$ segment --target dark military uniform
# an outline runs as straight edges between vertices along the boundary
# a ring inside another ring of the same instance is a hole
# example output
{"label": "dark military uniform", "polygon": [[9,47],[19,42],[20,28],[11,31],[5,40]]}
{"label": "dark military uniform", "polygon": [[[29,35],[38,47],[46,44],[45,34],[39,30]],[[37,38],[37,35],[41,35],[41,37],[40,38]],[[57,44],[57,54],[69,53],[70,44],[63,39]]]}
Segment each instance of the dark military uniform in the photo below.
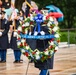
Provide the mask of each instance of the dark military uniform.
{"label": "dark military uniform", "polygon": [[9,24],[7,20],[6,19],[2,19],[0,20],[1,22],[1,28],[3,31],[2,32],[2,36],[0,36],[0,48],[1,58],[1,62],[6,62],[6,49],[7,49],[9,44],[8,37]]}
{"label": "dark military uniform", "polygon": [[[10,44],[10,49],[11,47],[14,51],[15,61],[13,62],[20,62],[21,52],[19,48],[17,46],[17,37],[14,37],[14,32],[13,32],[11,37]],[[16,26],[16,30],[18,26],[20,24],[19,21],[20,20],[15,20]]]}

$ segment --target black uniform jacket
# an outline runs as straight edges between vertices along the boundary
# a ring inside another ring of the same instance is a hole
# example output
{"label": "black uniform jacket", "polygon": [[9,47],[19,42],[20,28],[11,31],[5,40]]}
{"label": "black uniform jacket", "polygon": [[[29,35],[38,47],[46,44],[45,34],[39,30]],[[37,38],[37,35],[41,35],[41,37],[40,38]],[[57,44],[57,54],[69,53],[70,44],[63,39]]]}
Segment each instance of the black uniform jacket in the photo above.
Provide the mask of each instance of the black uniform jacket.
{"label": "black uniform jacket", "polygon": [[8,43],[9,45],[8,41],[9,43],[8,38],[8,34],[9,26],[9,22],[5,19],[1,19],[1,29],[5,31],[2,32],[2,36],[0,36],[0,49],[7,49],[8,47]]}

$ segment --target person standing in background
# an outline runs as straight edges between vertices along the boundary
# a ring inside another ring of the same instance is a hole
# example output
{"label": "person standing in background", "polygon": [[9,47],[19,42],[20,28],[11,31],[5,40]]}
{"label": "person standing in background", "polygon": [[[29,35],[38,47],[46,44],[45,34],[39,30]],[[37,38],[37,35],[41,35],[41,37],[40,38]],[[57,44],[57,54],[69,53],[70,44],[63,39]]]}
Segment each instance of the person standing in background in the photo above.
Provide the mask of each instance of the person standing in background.
{"label": "person standing in background", "polygon": [[[2,5],[2,1],[0,0],[0,24],[1,26],[1,17]],[[0,52],[0,56],[1,58],[1,54]],[[1,28],[2,27],[0,27],[0,28]]]}
{"label": "person standing in background", "polygon": [[[38,10],[38,6],[37,5],[34,1],[28,0],[25,0],[25,2],[24,1],[22,5],[22,9],[23,11],[25,16],[27,17],[31,9],[32,10]],[[26,1],[30,4],[28,5],[26,2]]]}
{"label": "person standing in background", "polygon": [[6,62],[6,54],[9,43],[8,38],[9,25],[8,21],[5,19],[5,12],[3,10],[1,13],[1,17],[0,22],[1,20],[0,29],[0,47],[1,59],[0,63],[1,61],[1,63]]}
{"label": "person standing in background", "polygon": [[6,9],[9,9],[11,5],[9,1],[7,0],[4,1],[6,2],[3,2],[2,7]]}
{"label": "person standing in background", "polygon": [[10,43],[10,48],[12,48],[14,52],[14,56],[15,60],[14,63],[20,63],[21,61],[20,62],[21,52],[20,50],[17,46],[17,31],[16,31],[19,24],[20,26],[19,19],[19,15],[17,11],[16,12],[17,9],[15,7],[15,2],[12,1],[13,5],[12,3],[12,7],[13,11],[11,16],[12,24],[11,26],[10,24],[10,31],[12,31]]}

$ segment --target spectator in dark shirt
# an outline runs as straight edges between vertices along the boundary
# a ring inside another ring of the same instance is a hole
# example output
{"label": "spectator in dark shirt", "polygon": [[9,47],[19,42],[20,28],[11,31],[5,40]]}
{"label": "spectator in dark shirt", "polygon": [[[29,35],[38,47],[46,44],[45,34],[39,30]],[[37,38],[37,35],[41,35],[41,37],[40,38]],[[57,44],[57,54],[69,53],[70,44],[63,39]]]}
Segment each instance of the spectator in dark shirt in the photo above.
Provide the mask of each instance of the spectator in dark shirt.
{"label": "spectator in dark shirt", "polygon": [[7,1],[9,0],[5,0],[5,1],[2,6],[4,7],[2,8],[9,9],[11,4],[9,4],[11,3]]}

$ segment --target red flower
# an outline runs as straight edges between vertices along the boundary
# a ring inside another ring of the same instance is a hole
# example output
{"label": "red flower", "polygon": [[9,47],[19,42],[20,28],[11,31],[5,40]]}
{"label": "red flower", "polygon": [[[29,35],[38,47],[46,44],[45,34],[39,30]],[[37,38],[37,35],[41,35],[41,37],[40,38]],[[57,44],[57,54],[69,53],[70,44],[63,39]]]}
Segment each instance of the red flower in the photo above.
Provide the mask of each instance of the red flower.
{"label": "red flower", "polygon": [[50,16],[46,16],[46,21],[49,17]]}
{"label": "red flower", "polygon": [[44,22],[44,24],[47,24],[47,22]]}
{"label": "red flower", "polygon": [[28,14],[28,17],[30,17],[30,14]]}
{"label": "red flower", "polygon": [[51,40],[48,42],[52,42],[52,40]]}
{"label": "red flower", "polygon": [[58,44],[60,41],[61,40],[57,40]]}
{"label": "red flower", "polygon": [[25,54],[28,58],[29,55],[28,52],[25,52]]}
{"label": "red flower", "polygon": [[54,50],[55,53],[57,50]]}
{"label": "red flower", "polygon": [[53,28],[53,26],[50,26],[50,28]]}
{"label": "red flower", "polygon": [[18,40],[20,40],[20,37],[18,37]]}
{"label": "red flower", "polygon": [[54,31],[52,29],[52,34],[54,34]]}
{"label": "red flower", "polygon": [[22,26],[22,30],[23,29],[26,27]]}
{"label": "red flower", "polygon": [[50,46],[50,49],[54,48],[52,47],[54,46]]}
{"label": "red flower", "polygon": [[33,56],[36,52],[32,52]]}
{"label": "red flower", "polygon": [[34,23],[31,21],[30,24],[31,25]]}
{"label": "red flower", "polygon": [[50,39],[53,41],[54,41],[54,38]]}
{"label": "red flower", "polygon": [[18,34],[20,34],[21,31],[18,30]]}
{"label": "red flower", "polygon": [[24,42],[24,46],[26,46],[26,42]]}
{"label": "red flower", "polygon": [[21,42],[20,47],[23,47],[23,44]]}

